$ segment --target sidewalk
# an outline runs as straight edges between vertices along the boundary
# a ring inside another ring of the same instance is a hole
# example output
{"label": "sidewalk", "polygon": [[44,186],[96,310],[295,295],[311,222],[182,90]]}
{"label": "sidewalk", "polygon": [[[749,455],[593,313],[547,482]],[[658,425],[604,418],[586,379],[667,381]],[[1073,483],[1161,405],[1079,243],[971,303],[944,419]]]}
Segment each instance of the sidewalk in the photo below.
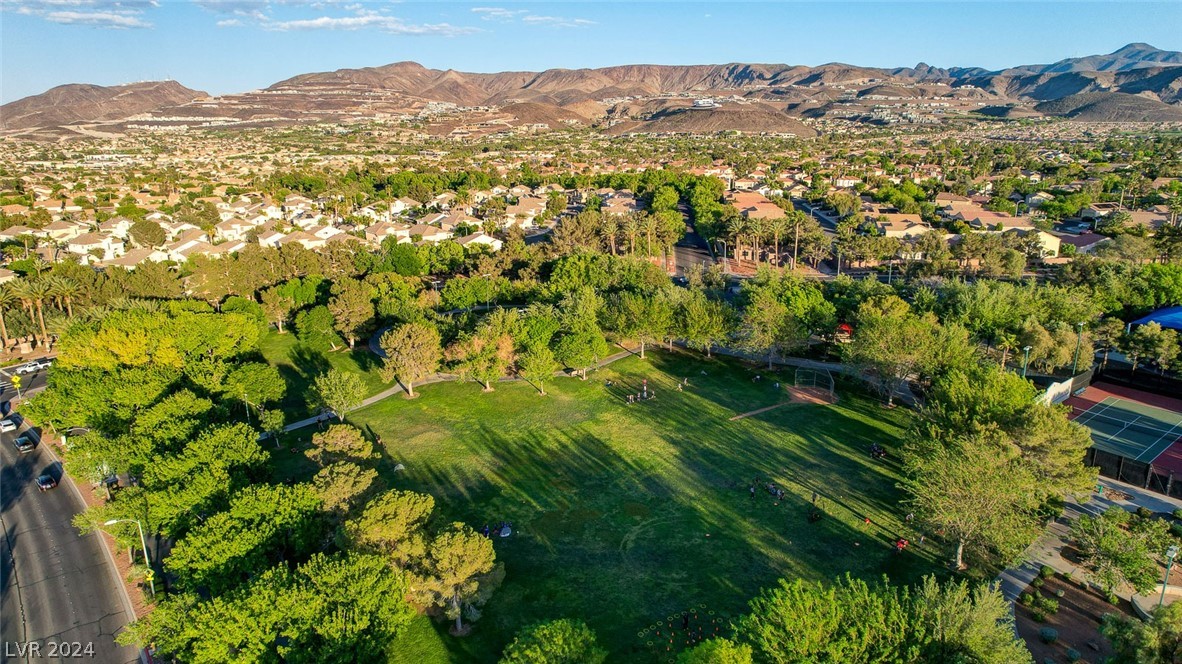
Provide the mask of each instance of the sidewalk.
{"label": "sidewalk", "polygon": [[[1097,483],[1104,487],[1103,495],[1093,493],[1087,503],[1068,502],[1063,515],[1050,524],[1044,532],[1022,555],[1023,564],[1003,571],[996,579],[1004,597],[1014,603],[1035,577],[1044,564],[1058,572],[1075,574],[1078,578],[1084,573],[1078,566],[1062,557],[1061,552],[1068,541],[1072,522],[1082,514],[1097,515],[1116,505],[1130,511],[1143,507],[1155,512],[1171,513],[1182,508],[1182,501],[1114,480],[1101,477]],[[1114,489],[1131,495],[1131,500],[1114,500],[1110,497]],[[1117,593],[1124,599],[1131,599],[1129,593]]]}

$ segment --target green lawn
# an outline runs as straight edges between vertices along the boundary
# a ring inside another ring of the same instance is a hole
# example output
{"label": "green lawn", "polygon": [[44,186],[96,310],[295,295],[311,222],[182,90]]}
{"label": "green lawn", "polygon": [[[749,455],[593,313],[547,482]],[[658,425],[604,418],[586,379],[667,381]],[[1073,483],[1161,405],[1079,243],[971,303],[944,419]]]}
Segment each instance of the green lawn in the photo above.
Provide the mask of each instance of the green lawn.
{"label": "green lawn", "polygon": [[300,343],[293,333],[279,334],[271,329],[260,341],[260,350],[266,361],[277,367],[287,383],[287,395],[279,405],[288,415],[288,421],[295,421],[314,414],[309,404],[311,397],[311,385],[316,376],[332,368],[359,373],[367,387],[367,396],[377,393],[390,386],[383,384],[378,374],[379,360],[360,341],[356,350],[344,348],[334,352],[321,352],[313,350]]}
{"label": "green lawn", "polygon": [[[703,623],[725,630],[726,620],[743,612],[750,598],[780,577],[826,580],[843,574],[908,582],[939,568],[935,550],[914,548],[896,556],[891,545],[898,536],[919,539],[903,522],[896,462],[872,460],[866,449],[875,440],[894,451],[910,413],[880,408],[876,400],[842,388],[837,406],[789,405],[734,422],[731,416],[787,400],[773,384],[781,378],[760,369],[763,381],[751,381],[756,371],[729,360],[710,360],[684,353],[651,352],[648,359],[628,358],[590,375],[589,379],[556,378],[543,398],[526,383],[501,383],[488,395],[476,383],[425,385],[418,399],[391,398],[350,414],[348,420],[382,437],[389,459],[382,467],[403,463],[406,471],[385,474],[391,485],[432,494],[437,499],[437,522],[460,520],[476,528],[506,520],[514,524],[514,536],[496,540],[497,558],[506,564],[507,577],[468,638],[455,639],[437,624],[430,634],[418,623],[393,661],[494,661],[513,634],[529,621],[576,616],[588,621],[618,661],[667,661],[668,629],[654,635],[673,614],[696,608]],[[783,488],[789,495],[778,505],[761,487],[753,501],[747,489],[755,477]],[[294,455],[279,456],[279,475],[303,475],[311,469]],[[627,406],[623,394],[639,391],[643,377],[657,393],[656,400]],[[827,516],[812,525],[805,518],[814,490],[819,494]],[[673,388],[682,376],[691,380],[684,393]]]}

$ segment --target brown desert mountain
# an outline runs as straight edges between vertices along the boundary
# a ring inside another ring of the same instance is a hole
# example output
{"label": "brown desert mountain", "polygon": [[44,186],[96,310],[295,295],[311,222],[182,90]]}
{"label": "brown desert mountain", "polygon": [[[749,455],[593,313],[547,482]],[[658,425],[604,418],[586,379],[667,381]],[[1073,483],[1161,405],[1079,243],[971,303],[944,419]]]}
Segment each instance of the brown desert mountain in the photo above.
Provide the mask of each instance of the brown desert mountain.
{"label": "brown desert mountain", "polygon": [[138,83],[108,87],[84,84],[72,84],[55,87],[42,94],[21,99],[0,107],[0,129],[22,129],[60,126],[70,124],[122,119],[164,107],[183,104],[209,96],[203,92],[190,89],[174,81]]}
{"label": "brown desert mountain", "polygon": [[[1182,100],[1182,53],[1159,50],[1144,44],[1131,44],[1110,54],[1069,59],[1048,65],[1026,65],[995,72],[973,67],[943,69],[920,63],[912,68],[880,69],[833,63],[813,67],[777,64],[669,65],[628,65],[589,69],[552,69],[539,72],[472,73],[431,69],[410,61],[382,66],[304,74],[278,82],[267,89],[212,98],[174,82],[144,83],[106,88],[92,85],[66,85],[0,107],[0,127],[9,131],[119,121],[148,114],[160,123],[205,120],[212,126],[267,125],[387,118],[448,110],[439,103],[468,108],[494,108],[522,124],[593,123],[608,113],[617,132],[627,123],[637,131],[710,131],[726,129],[803,132],[804,126],[787,123],[781,108],[798,117],[852,116],[886,100],[964,100],[1000,108],[1019,108],[1086,121],[1157,121],[1171,116]],[[776,108],[725,103],[722,108],[685,114],[680,111],[698,96],[774,104]],[[1025,115],[1025,111],[1015,110],[1002,116]]]}

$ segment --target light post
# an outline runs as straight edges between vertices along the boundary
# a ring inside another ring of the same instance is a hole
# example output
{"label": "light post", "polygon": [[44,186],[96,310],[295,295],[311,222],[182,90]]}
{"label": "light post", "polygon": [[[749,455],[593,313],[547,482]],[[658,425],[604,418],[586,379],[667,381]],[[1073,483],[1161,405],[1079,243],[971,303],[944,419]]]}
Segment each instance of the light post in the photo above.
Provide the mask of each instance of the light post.
{"label": "light post", "polygon": [[1175,545],[1174,546],[1170,546],[1166,553],[1167,561],[1167,565],[1161,595],[1159,599],[1159,608],[1163,605],[1165,594],[1172,565],[1179,552],[1179,547]]}
{"label": "light post", "polygon": [[1030,351],[1032,350],[1032,346],[1027,345],[1023,348],[1024,352],[1024,356],[1022,373],[1022,377],[1026,379]]}
{"label": "light post", "polygon": [[729,272],[729,266],[727,260],[727,241],[720,238],[716,240],[723,245],[723,249],[722,254],[724,270]]}
{"label": "light post", "polygon": [[155,597],[154,580],[154,573],[152,568],[145,537],[141,522],[136,519],[112,519],[104,523],[104,526],[111,526],[123,522],[132,522],[136,524],[140,536],[144,554],[145,562],[148,566],[148,570],[146,575],[149,581],[152,596]]}
{"label": "light post", "polygon": [[491,273],[488,273],[479,275],[486,280],[487,289],[486,292],[486,311],[490,309],[491,305],[492,285],[488,277],[491,277]]}
{"label": "light post", "polygon": [[1076,375],[1078,371],[1078,366],[1082,343],[1082,333],[1084,326],[1084,322],[1079,322],[1077,325],[1077,344],[1074,355],[1072,375]]}

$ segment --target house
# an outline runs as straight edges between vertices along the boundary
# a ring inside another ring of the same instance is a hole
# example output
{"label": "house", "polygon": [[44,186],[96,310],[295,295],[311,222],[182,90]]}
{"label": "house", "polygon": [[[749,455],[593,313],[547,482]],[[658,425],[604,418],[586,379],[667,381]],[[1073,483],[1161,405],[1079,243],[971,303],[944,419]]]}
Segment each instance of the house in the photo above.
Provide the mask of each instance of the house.
{"label": "house", "polygon": [[379,244],[388,237],[393,236],[399,238],[410,238],[410,226],[404,224],[400,224],[388,222],[380,222],[364,228],[364,232],[366,240],[373,244]]}
{"label": "house", "polygon": [[1073,235],[1064,233],[1056,234],[1060,241],[1061,245],[1071,245],[1075,247],[1076,253],[1085,254],[1091,253],[1095,248],[1109,241],[1110,237],[1090,232],[1085,232],[1078,235]]}
{"label": "house", "polygon": [[904,238],[920,236],[929,231],[930,227],[924,223],[919,214],[881,214],[873,219],[879,234],[886,237]]}
{"label": "house", "polygon": [[100,261],[110,260],[122,254],[125,247],[123,240],[113,236],[96,233],[86,233],[69,240],[66,251],[82,256],[97,256]]}
{"label": "house", "polygon": [[437,227],[420,224],[417,224],[409,229],[409,234],[412,240],[416,236],[420,237],[421,241],[435,243],[451,238],[453,235],[450,231],[445,231]]}
{"label": "house", "polygon": [[601,212],[607,214],[626,215],[635,212],[640,211],[642,207],[641,203],[631,196],[616,196],[606,200],[601,208]]}
{"label": "house", "polygon": [[1119,203],[1109,202],[1093,203],[1080,211],[1080,217],[1085,219],[1094,220],[1102,218],[1120,209]]}
{"label": "house", "polygon": [[16,278],[17,274],[13,271],[8,269],[0,268],[0,284],[6,283]]}
{"label": "house", "polygon": [[325,240],[343,233],[340,229],[330,225],[325,225],[308,229],[307,232],[311,235],[320,239]]}
{"label": "house", "polygon": [[395,200],[390,203],[390,210],[392,214],[401,214],[406,211],[419,208],[423,206],[421,202],[407,197],[402,197]]}
{"label": "house", "polygon": [[282,239],[284,234],[274,229],[270,229],[259,233],[256,239],[260,246],[267,247],[278,248]]}
{"label": "house", "polygon": [[749,219],[776,219],[786,216],[785,211],[758,192],[737,191],[726,194],[726,199],[738,210],[740,214]]}
{"label": "house", "polygon": [[473,247],[488,247],[490,251],[494,252],[498,251],[502,248],[503,244],[501,240],[482,231],[478,231],[475,233],[458,239],[455,241],[466,249]]}
{"label": "house", "polygon": [[1040,207],[1045,203],[1054,200],[1054,196],[1046,192],[1040,191],[1026,196],[1024,201],[1029,208],[1036,208]]}
{"label": "house", "polygon": [[317,249],[325,246],[326,240],[312,235],[304,231],[296,231],[284,236],[278,242],[279,245],[285,245],[294,243],[298,243],[307,249]]}
{"label": "house", "polygon": [[135,248],[120,256],[107,261],[103,261],[102,267],[122,267],[130,271],[132,271],[140,264],[146,261],[161,262],[168,259],[167,252],[157,249],[142,247],[144,248]]}
{"label": "house", "polygon": [[84,228],[76,224],[63,221],[56,221],[41,229],[42,234],[55,242],[62,242],[67,241],[76,237],[84,232]]}
{"label": "house", "polygon": [[111,235],[123,239],[127,238],[130,230],[134,223],[125,217],[119,216],[109,219],[98,226],[99,232]]}
{"label": "house", "polygon": [[546,209],[546,201],[540,198],[529,196],[519,198],[518,203],[506,207],[506,226],[515,224],[525,228],[534,226],[534,219]]}

